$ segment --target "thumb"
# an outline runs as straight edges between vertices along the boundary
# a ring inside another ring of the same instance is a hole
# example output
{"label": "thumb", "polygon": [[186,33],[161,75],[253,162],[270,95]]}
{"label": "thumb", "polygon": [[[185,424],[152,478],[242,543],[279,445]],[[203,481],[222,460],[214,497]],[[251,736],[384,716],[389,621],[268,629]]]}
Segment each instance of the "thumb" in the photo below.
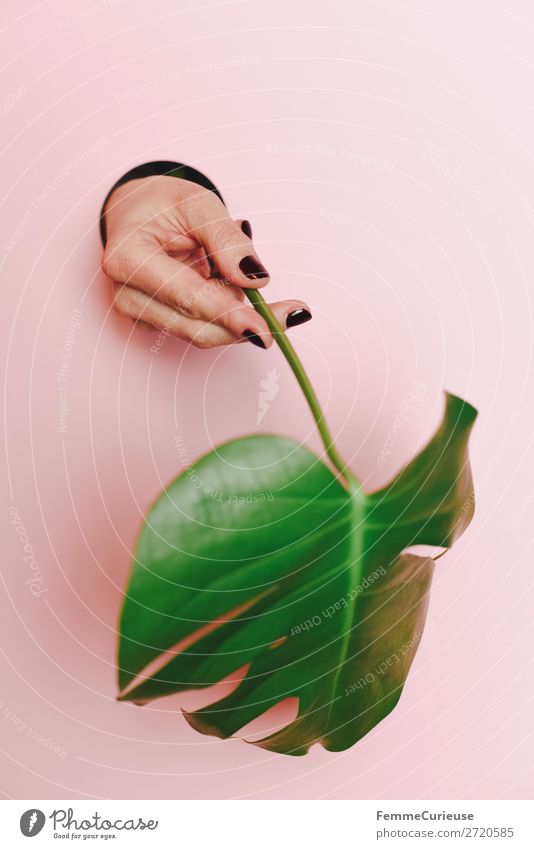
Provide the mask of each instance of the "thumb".
{"label": "thumb", "polygon": [[208,191],[191,199],[186,210],[187,227],[189,234],[197,240],[204,248],[208,257],[216,268],[221,277],[232,283],[241,287],[259,288],[269,282],[269,273],[258,258],[251,240],[241,228],[229,215],[224,205],[214,193]]}

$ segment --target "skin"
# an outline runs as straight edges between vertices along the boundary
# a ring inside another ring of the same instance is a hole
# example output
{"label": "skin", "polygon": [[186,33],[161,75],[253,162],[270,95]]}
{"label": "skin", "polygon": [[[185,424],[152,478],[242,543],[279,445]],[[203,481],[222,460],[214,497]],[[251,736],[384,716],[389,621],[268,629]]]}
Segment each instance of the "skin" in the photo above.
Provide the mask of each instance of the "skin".
{"label": "skin", "polygon": [[[105,213],[108,238],[101,267],[113,283],[113,302],[117,312],[134,320],[139,327],[147,329],[167,329],[171,334],[202,349],[245,341],[242,334],[247,330],[260,337],[267,349],[273,343],[273,338],[263,318],[244,301],[243,287],[258,288],[265,286],[270,278],[251,280],[239,268],[240,261],[248,255],[258,260],[252,241],[241,230],[241,222],[232,220],[223,204],[214,193],[191,182],[169,176],[154,176],[130,181],[113,192],[106,205]],[[306,303],[298,300],[287,300],[270,304],[283,328],[289,313],[297,309],[309,309]]]}

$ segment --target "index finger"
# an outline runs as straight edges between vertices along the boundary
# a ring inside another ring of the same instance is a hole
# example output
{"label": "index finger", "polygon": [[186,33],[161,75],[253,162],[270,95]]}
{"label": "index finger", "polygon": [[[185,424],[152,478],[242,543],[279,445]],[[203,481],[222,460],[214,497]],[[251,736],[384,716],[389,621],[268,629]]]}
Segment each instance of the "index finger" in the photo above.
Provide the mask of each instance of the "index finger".
{"label": "index finger", "polygon": [[232,283],[241,287],[258,288],[269,282],[269,273],[257,255],[251,240],[240,227],[229,215],[224,205],[217,196],[207,189],[189,198],[179,215],[184,219],[188,233],[201,244],[223,278]]}

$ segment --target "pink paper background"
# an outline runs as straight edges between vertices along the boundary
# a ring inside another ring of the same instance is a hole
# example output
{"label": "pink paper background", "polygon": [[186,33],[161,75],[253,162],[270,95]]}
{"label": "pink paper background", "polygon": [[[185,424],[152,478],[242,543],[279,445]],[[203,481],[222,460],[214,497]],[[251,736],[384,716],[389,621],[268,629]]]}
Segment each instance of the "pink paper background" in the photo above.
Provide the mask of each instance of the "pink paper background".
{"label": "pink paper background", "polygon": [[[39,4],[4,1],[2,139],[2,353],[5,359],[7,483],[3,508],[2,681],[0,721],[3,795],[16,798],[525,798],[533,786],[532,694],[533,520],[532,282],[534,271],[534,69],[532,58],[534,11],[529,0],[428,2],[241,2],[127,3],[122,0],[53,0]],[[249,346],[202,352],[168,339],[157,355],[149,350],[155,340],[109,312],[109,287],[99,268],[98,212],[107,189],[129,166],[155,158],[179,159],[205,171],[220,187],[234,215],[251,219],[259,254],[272,273],[271,297],[302,296],[313,307],[314,321],[291,332],[324,403],[342,452],[370,490],[385,482],[431,433],[441,413],[443,387],[469,399],[481,411],[471,444],[478,503],[475,521],[452,553],[439,561],[425,635],[399,707],[355,748],[336,755],[315,747],[305,759],[273,755],[240,742],[205,739],[186,725],[177,708],[199,703],[199,696],[172,697],[142,709],[115,702],[115,627],[132,546],[143,513],[158,491],[181,467],[176,438],[192,459],[220,441],[256,430],[259,384],[276,367],[280,389],[259,429],[290,435],[320,450],[307,409],[277,350],[266,354]],[[33,595],[17,527],[25,531],[41,571]],[[68,412],[63,433],[58,432],[61,368]]]}

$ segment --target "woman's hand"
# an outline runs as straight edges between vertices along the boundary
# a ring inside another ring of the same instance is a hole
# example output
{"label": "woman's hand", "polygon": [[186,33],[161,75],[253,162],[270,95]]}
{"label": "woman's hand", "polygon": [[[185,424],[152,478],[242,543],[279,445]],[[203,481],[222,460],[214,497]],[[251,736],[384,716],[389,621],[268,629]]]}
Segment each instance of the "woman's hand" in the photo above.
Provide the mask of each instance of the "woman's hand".
{"label": "woman's hand", "polygon": [[[107,202],[105,212],[108,237],[102,264],[103,270],[114,283],[114,306],[120,314],[130,317],[141,326],[162,329],[202,349],[247,340],[261,347],[269,347],[274,341],[265,321],[252,307],[244,304],[243,287],[262,287],[270,277],[255,253],[248,221],[236,222],[230,218],[224,205],[213,192],[189,181],[169,176],[156,176],[133,180],[117,188]],[[290,327],[311,319],[309,308],[301,300],[275,302],[270,306],[283,327]]]}

